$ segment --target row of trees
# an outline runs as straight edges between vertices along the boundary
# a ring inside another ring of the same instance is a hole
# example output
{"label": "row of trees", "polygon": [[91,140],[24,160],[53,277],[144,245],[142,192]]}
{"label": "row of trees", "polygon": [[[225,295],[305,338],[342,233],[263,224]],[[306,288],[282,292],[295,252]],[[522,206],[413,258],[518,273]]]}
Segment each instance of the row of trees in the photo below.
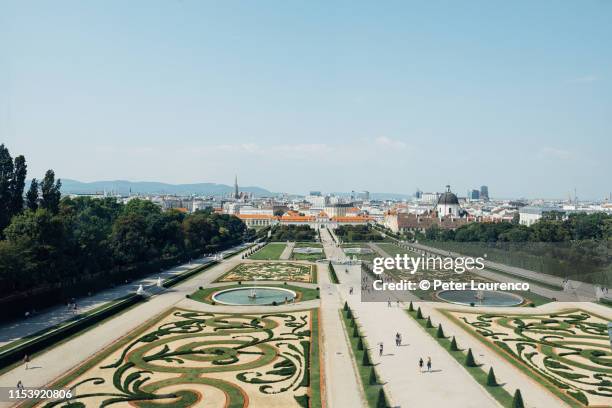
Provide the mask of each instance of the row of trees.
{"label": "row of trees", "polygon": [[[160,207],[150,201],[134,199],[124,205],[112,198],[96,199],[85,197],[59,199],[61,183],[50,170],[40,184],[33,182],[20,207],[13,203],[18,201],[13,194],[24,189],[19,187],[25,180],[25,160],[15,159],[12,172],[8,151],[1,145],[2,169],[0,173],[0,203],[5,224],[0,231],[0,297],[38,288],[69,287],[89,282],[111,281],[116,275],[136,277],[144,271],[150,271],[240,243],[247,232],[245,224],[234,216],[217,214],[210,211],[198,211],[192,214],[186,214],[173,210],[163,212]],[[16,175],[17,161],[21,170]],[[13,208],[12,212],[6,212],[8,208]]]}
{"label": "row of trees", "polygon": [[341,225],[335,229],[336,235],[346,242],[357,241],[382,241],[383,239],[380,233],[368,225]]}
{"label": "row of trees", "polygon": [[270,239],[272,241],[315,241],[316,231],[307,225],[281,225],[273,228],[272,233]]}
{"label": "row of trees", "polygon": [[544,215],[541,220],[529,227],[515,223],[471,223],[460,227],[455,230],[444,230],[435,226],[425,231],[425,238],[429,240],[469,242],[540,242],[555,243],[582,240],[605,240],[612,239],[612,216],[604,213],[598,213],[590,214],[579,213],[570,215],[565,219],[555,214]]}

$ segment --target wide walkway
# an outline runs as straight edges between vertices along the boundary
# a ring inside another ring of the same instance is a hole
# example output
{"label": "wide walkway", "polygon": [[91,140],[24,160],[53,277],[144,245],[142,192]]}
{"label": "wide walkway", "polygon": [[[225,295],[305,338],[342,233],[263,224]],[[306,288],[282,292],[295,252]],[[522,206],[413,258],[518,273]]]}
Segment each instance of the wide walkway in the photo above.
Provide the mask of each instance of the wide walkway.
{"label": "wide walkway", "polygon": [[[212,261],[212,258],[205,257],[200,259],[148,276],[132,282],[99,292],[90,296],[76,299],[79,314],[83,314],[88,312],[116,299],[135,292],[141,284],[145,290],[155,288],[158,278],[164,280],[205,264]],[[43,310],[30,317],[11,321],[0,325],[0,346],[7,344],[40,331],[76,318],[74,311],[62,305]],[[224,254],[243,247],[242,245],[222,252]]]}
{"label": "wide walkway", "polygon": [[[393,406],[401,407],[426,406],[449,406],[450,402],[454,408],[476,408],[499,407],[498,403],[426,332],[400,308],[395,305],[389,309],[386,302],[361,302],[360,293],[356,292],[351,296],[347,294],[350,287],[360,288],[361,273],[360,266],[348,266],[349,274],[337,274],[342,283],[339,287],[342,296],[346,299],[353,310],[371,351],[380,378]],[[325,250],[328,258],[343,258],[343,251],[332,244],[322,232],[325,243]],[[419,357],[425,359],[431,356],[433,364],[433,373],[420,373],[418,366]],[[404,345],[396,347],[394,341],[397,331],[403,336]],[[378,354],[378,346],[382,343],[384,347],[382,358]]]}
{"label": "wide walkway", "polygon": [[339,312],[342,306],[338,291],[338,286],[331,283],[326,263],[318,262],[317,267],[317,273],[319,281],[321,301],[321,326],[323,338],[323,353],[325,380],[325,387],[328,406],[334,408],[355,407],[355,408],[367,406],[357,374],[355,364],[350,351],[347,337],[342,325]]}
{"label": "wide walkway", "polygon": [[293,252],[294,246],[295,248],[295,243],[293,242],[289,242],[291,243],[287,243],[282,253],[279,258],[281,260],[288,260],[290,259]]}

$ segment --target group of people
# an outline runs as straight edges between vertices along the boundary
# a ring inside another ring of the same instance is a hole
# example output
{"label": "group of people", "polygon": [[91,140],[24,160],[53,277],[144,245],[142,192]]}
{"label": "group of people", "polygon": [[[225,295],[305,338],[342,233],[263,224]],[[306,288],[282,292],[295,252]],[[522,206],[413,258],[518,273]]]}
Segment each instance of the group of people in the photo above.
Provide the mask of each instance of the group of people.
{"label": "group of people", "polygon": [[[431,357],[427,357],[427,361],[426,365],[427,369],[427,372],[431,372],[432,364]],[[423,371],[424,362],[423,358],[420,358],[419,361],[419,368],[422,373]]]}

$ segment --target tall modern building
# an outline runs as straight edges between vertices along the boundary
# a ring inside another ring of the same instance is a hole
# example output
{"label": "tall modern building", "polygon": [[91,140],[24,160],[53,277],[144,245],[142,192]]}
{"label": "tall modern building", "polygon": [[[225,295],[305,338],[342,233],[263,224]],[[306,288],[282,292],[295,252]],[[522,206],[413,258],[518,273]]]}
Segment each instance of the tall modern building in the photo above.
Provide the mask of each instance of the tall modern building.
{"label": "tall modern building", "polygon": [[479,200],[480,198],[480,191],[476,189],[473,189],[468,195],[470,200]]}
{"label": "tall modern building", "polygon": [[239,199],[240,197],[238,184],[237,179],[237,175],[235,176],[234,191],[234,197],[235,199]]}
{"label": "tall modern building", "polygon": [[480,198],[486,201],[489,200],[489,195],[488,186],[484,185],[480,187]]}

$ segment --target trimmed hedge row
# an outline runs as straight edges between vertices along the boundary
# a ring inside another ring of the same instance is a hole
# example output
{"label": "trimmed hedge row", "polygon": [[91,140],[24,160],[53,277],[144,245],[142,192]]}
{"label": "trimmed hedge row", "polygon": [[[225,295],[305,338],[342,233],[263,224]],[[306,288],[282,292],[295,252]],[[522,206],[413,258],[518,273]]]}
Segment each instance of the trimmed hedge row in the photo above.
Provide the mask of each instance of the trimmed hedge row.
{"label": "trimmed hedge row", "polygon": [[23,359],[26,354],[31,355],[43,350],[66,338],[79,332],[109,317],[118,313],[145,299],[139,295],[133,294],[128,296],[124,299],[108,307],[88,315],[69,323],[49,331],[4,352],[0,353],[0,369],[4,368]]}
{"label": "trimmed hedge row", "polygon": [[179,283],[212,266],[218,264],[218,261],[212,261],[208,263],[196,268],[194,268],[186,272],[177,275],[172,277],[165,280],[162,285],[165,289],[173,286]]}

